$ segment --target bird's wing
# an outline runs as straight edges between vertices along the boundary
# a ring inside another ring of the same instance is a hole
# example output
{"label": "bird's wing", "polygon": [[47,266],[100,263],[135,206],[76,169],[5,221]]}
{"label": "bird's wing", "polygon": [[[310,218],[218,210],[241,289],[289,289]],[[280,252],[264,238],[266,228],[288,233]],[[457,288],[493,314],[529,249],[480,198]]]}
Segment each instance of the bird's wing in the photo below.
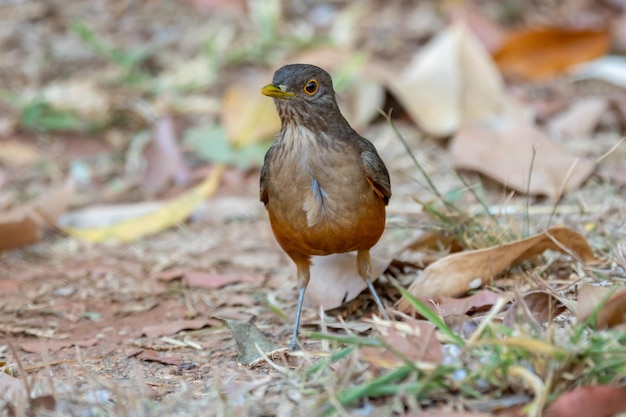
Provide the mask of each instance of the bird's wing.
{"label": "bird's wing", "polygon": [[269,170],[269,166],[275,147],[271,146],[267,152],[264,159],[264,164],[261,171],[260,180],[260,201],[267,205],[269,198],[267,186],[268,176]]}
{"label": "bird's wing", "polygon": [[389,173],[384,163],[378,154],[374,146],[368,141],[364,139],[360,140],[361,156],[366,177],[366,178],[370,186],[380,198],[384,200],[387,205],[391,196],[391,187]]}

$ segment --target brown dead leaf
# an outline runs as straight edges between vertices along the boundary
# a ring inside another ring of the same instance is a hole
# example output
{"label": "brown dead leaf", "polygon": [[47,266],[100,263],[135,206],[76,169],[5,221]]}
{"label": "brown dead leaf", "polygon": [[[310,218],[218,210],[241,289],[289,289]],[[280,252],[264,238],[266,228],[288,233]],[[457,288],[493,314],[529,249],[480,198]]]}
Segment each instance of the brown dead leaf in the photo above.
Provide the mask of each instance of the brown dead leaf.
{"label": "brown dead leaf", "polygon": [[[586,158],[570,156],[565,149],[555,143],[543,132],[534,126],[524,122],[503,119],[492,121],[488,124],[467,126],[463,127],[450,143],[450,150],[456,168],[473,170],[488,176],[517,191],[534,195],[545,195],[554,200],[558,199],[562,193],[579,187],[591,174],[595,168],[595,162]],[[527,182],[530,174],[530,186]]]}
{"label": "brown dead leaf", "polygon": [[172,322],[147,326],[142,329],[142,333],[149,338],[154,338],[162,336],[175,334],[182,330],[193,329],[200,329],[209,326],[213,327],[220,325],[219,321],[211,319],[196,319],[192,320],[180,320]]}
{"label": "brown dead leaf", "polygon": [[38,242],[41,238],[43,231],[55,223],[57,219],[67,208],[74,194],[74,187],[73,182],[68,181],[65,185],[42,194],[31,202],[13,209],[4,213],[0,213],[0,251],[19,247]]}
{"label": "brown dead leaf", "polygon": [[626,412],[626,387],[602,386],[585,386],[566,393],[559,396],[548,408],[545,413],[546,417],[610,417],[622,412]]}
{"label": "brown dead leaf", "polygon": [[43,339],[33,342],[24,342],[19,344],[20,348],[25,351],[31,353],[40,353],[46,350],[53,352],[58,351],[64,348],[75,346],[84,347],[90,347],[95,345],[98,343],[99,339],[95,337],[83,340],[53,340]]}
{"label": "brown dead leaf", "polygon": [[461,315],[470,311],[483,309],[491,306],[502,296],[489,290],[483,290],[471,296],[462,298],[454,298],[443,296],[436,297],[435,299],[429,299],[427,302],[434,304],[433,309],[439,316],[444,317],[455,315]]}
{"label": "brown dead leaf", "polygon": [[165,365],[174,365],[178,366],[182,364],[182,358],[178,355],[164,355],[161,353],[150,349],[146,349],[138,352],[131,356],[134,356],[138,359],[145,361],[157,362],[161,363]]}
{"label": "brown dead leaf", "polygon": [[172,180],[177,185],[183,185],[189,182],[191,178],[190,171],[184,159],[176,138],[175,130],[173,121],[171,117],[167,116],[155,120],[152,127],[152,140],[148,145],[145,158],[146,162],[146,167],[141,184],[143,189],[147,192],[153,193],[162,190]]}
{"label": "brown dead leaf", "polygon": [[503,324],[509,327],[513,327],[519,321],[526,323],[533,323],[537,328],[542,323],[551,320],[566,310],[566,307],[562,304],[550,294],[544,291],[533,291],[523,295],[512,303],[503,320]]}
{"label": "brown dead leaf", "polygon": [[611,327],[626,322],[626,288],[605,287],[601,287],[590,285],[585,285],[580,288],[578,298],[578,302],[576,314],[577,318],[581,322],[589,318],[600,304],[604,301],[598,312],[595,326],[600,328]]}
{"label": "brown dead leaf", "polygon": [[603,113],[605,113],[609,104],[607,99],[599,97],[588,97],[576,101],[569,109],[553,118],[548,124],[549,131],[567,138],[571,138],[590,137],[594,130],[597,126]]}
{"label": "brown dead leaf", "polygon": [[169,282],[183,277],[185,273],[184,271],[178,270],[167,270],[165,271],[160,271],[160,272],[156,274],[156,279],[160,281]]}
{"label": "brown dead leaf", "polygon": [[[427,267],[408,288],[409,293],[417,297],[456,296],[463,294],[472,289],[478,288],[490,281],[510,266],[539,254],[548,249],[565,253],[570,252],[585,262],[597,261],[591,248],[583,236],[567,228],[558,227],[551,229],[544,233],[519,241],[494,247],[453,254],[441,259]],[[402,297],[398,305],[400,310],[407,311],[412,309],[408,301]]]}
{"label": "brown dead leaf", "polygon": [[610,43],[610,31],[606,29],[597,31],[593,30],[581,30],[561,28],[527,28],[510,33],[499,50],[494,55],[494,59],[503,73],[508,76],[521,77],[531,80],[541,80],[555,75],[573,65],[588,61],[606,54]]}
{"label": "brown dead leaf", "polygon": [[404,365],[406,360],[413,362],[419,361],[437,363],[443,359],[442,345],[437,339],[435,332],[436,328],[428,321],[422,320],[408,319],[402,322],[385,321],[375,318],[372,322],[375,326],[380,336],[391,348],[385,349],[370,347],[361,347],[361,358],[368,363],[375,369],[392,369]]}
{"label": "brown dead leaf", "polygon": [[182,279],[183,284],[190,287],[212,289],[216,289],[230,284],[244,282],[258,283],[262,281],[262,278],[248,275],[228,275],[213,273],[208,273],[195,271],[191,271],[185,273]]}

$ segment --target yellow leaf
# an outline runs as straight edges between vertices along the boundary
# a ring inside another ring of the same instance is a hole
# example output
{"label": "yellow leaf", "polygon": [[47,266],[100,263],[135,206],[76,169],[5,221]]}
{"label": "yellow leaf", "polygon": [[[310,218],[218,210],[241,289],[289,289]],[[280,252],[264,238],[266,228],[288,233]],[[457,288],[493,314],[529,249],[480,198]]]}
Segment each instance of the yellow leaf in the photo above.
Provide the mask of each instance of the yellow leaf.
{"label": "yellow leaf", "polygon": [[182,221],[190,215],[197,206],[201,202],[216,191],[225,168],[219,164],[204,181],[193,189],[175,199],[166,203],[154,211],[145,215],[126,220],[110,225],[88,229],[64,228],[65,232],[74,237],[94,242],[115,241],[123,242],[130,241],[164,230]]}

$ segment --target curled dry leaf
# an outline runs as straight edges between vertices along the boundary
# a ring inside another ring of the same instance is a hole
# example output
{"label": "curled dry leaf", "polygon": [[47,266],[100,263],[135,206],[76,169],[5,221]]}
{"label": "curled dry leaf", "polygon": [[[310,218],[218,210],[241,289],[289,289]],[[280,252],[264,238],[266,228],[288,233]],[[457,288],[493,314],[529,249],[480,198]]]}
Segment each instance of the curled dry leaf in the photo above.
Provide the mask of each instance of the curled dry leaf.
{"label": "curled dry leaf", "polygon": [[622,412],[626,412],[626,387],[602,386],[585,386],[566,393],[559,396],[548,408],[545,413],[545,417],[607,417],[616,415]]}
{"label": "curled dry leaf", "polygon": [[521,316],[521,322],[526,323],[533,323],[536,327],[541,323],[551,320],[558,315],[565,311],[566,307],[557,300],[552,294],[542,291],[533,291],[520,296],[514,301],[505,315],[503,322],[507,327],[513,327]]}
{"label": "curled dry leaf", "polygon": [[432,135],[443,137],[451,135],[463,125],[480,121],[497,116],[505,116],[517,117],[523,115],[521,108],[506,96],[503,81],[498,71],[487,52],[481,44],[463,24],[456,23],[438,35],[417,53],[401,74],[380,71],[394,95],[420,127]]}
{"label": "curled dry leaf", "polygon": [[[314,306],[321,306],[325,310],[336,308],[358,296],[367,286],[358,273],[355,253],[342,253],[317,257],[312,257],[311,278],[305,293],[306,304]],[[372,276],[380,276],[388,266],[390,261],[378,259],[372,256]]]}
{"label": "curled dry leaf", "polygon": [[451,140],[450,147],[455,168],[473,170],[488,176],[517,191],[534,195],[545,195],[554,200],[558,199],[562,193],[579,187],[591,174],[595,168],[595,162],[586,158],[570,156],[565,149],[555,143],[542,131],[530,124],[509,119],[491,120],[489,124],[466,126]]}
{"label": "curled dry leaf", "polygon": [[606,54],[610,43],[610,31],[606,29],[598,31],[592,30],[581,30],[561,28],[528,28],[510,33],[499,50],[494,54],[494,58],[503,73],[508,76],[522,77],[531,80],[540,80],[556,75],[571,66],[597,58]]}
{"label": "curled dry leaf", "polygon": [[576,66],[573,70],[575,80],[576,79],[599,79],[616,85],[622,87],[626,87],[626,57],[614,55],[605,56],[596,60]]}
{"label": "curled dry leaf", "polygon": [[162,353],[149,349],[148,349],[137,352],[134,356],[143,361],[159,362],[165,365],[174,365],[178,366],[182,364],[182,358],[178,355],[163,355]]}
{"label": "curled dry leaf", "polygon": [[601,328],[608,327],[612,327],[626,322],[626,288],[605,287],[601,287],[590,285],[583,285],[579,291],[578,302],[576,314],[578,320],[582,322],[591,316],[595,310],[599,307],[595,326]]}
{"label": "curled dry leaf", "polygon": [[[461,295],[472,289],[478,288],[495,278],[508,267],[539,254],[548,249],[566,253],[571,253],[585,262],[596,261],[593,251],[583,236],[567,228],[559,227],[551,229],[544,233],[519,241],[499,246],[454,254],[445,257],[427,267],[408,288],[409,292],[416,297],[455,296]],[[412,309],[408,301],[402,297],[398,305],[400,310],[407,311]]]}
{"label": "curled dry leaf", "polygon": [[24,246],[37,242],[41,239],[42,233],[46,228],[54,224],[59,216],[66,210],[74,194],[74,182],[68,181],[65,185],[42,194],[37,198],[31,202],[13,209],[4,213],[0,213],[0,251]]}
{"label": "curled dry leaf", "polygon": [[197,319],[193,320],[180,320],[172,322],[147,326],[142,329],[142,333],[149,338],[154,338],[162,336],[175,334],[182,330],[191,329],[200,329],[209,326],[213,327],[219,325],[218,320],[207,319]]}
{"label": "curled dry leaf", "polygon": [[413,362],[417,361],[439,363],[443,358],[442,344],[437,339],[435,326],[424,320],[408,319],[402,322],[388,321],[375,318],[372,322],[375,326],[381,338],[388,344],[391,348],[361,347],[361,358],[376,369],[384,368],[391,369],[405,365],[405,359]]}
{"label": "curled dry leaf", "polygon": [[478,310],[491,306],[502,296],[489,290],[483,290],[471,296],[462,298],[454,298],[443,296],[432,298],[428,300],[433,305],[433,309],[439,316],[444,317],[455,315],[461,315],[474,310]]}
{"label": "curled dry leaf", "polygon": [[81,229],[70,227],[64,227],[63,230],[73,237],[95,242],[114,241],[122,242],[135,240],[144,236],[162,231],[185,220],[203,200],[214,193],[218,188],[224,167],[217,165],[204,181],[194,188],[172,200],[159,205],[157,209],[146,214],[121,221],[108,225],[86,229]]}

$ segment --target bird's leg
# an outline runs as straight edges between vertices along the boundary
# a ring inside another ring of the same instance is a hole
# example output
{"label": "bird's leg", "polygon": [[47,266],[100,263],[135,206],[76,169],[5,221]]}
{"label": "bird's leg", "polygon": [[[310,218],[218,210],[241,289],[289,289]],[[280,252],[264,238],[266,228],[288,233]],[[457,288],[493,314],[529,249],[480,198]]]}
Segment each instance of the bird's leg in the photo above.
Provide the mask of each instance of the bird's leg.
{"label": "bird's leg", "polygon": [[310,278],[310,260],[307,258],[295,260],[297,271],[297,277],[299,293],[298,294],[298,301],[292,336],[289,348],[291,351],[299,350],[298,338],[297,338],[299,330],[300,320],[305,291]]}
{"label": "bird's leg", "polygon": [[369,252],[369,250],[359,250],[357,253],[357,264],[359,275],[363,278],[367,285],[383,317],[387,320],[389,320],[389,317],[375,289],[371,280],[371,262]]}

